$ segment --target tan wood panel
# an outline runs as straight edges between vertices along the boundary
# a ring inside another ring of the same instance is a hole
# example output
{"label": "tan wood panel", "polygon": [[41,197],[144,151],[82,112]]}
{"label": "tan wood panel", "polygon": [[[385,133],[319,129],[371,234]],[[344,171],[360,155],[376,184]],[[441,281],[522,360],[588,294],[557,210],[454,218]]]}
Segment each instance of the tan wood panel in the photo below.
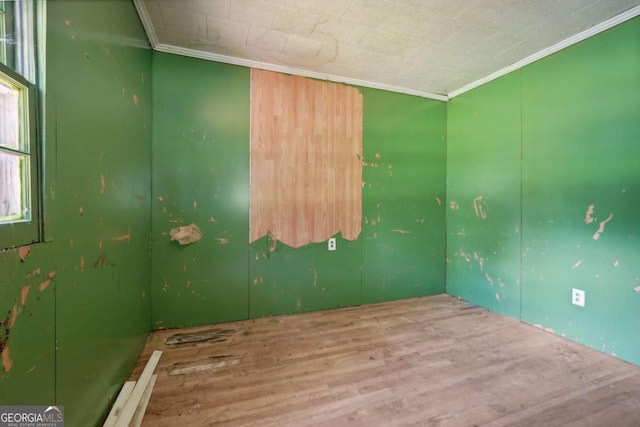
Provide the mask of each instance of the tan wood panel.
{"label": "tan wood panel", "polygon": [[252,73],[251,104],[251,189],[250,242],[269,234],[287,245],[297,247],[313,242],[321,242],[341,231],[346,239],[357,239],[361,229],[362,145],[362,96],[356,88],[294,76],[254,69]]}
{"label": "tan wood panel", "polygon": [[337,217],[338,222],[338,229],[342,231],[343,237],[349,240],[356,239],[360,232],[362,205],[362,161],[362,145],[357,143],[362,134],[362,121],[353,120],[353,117],[362,117],[363,113],[362,97],[347,88],[343,86],[336,89],[341,94],[336,97],[337,116],[345,119],[341,126],[336,128],[336,156],[339,160],[340,164],[345,165],[341,180],[338,184],[337,205],[339,211],[345,213]]}
{"label": "tan wood panel", "polygon": [[[640,419],[640,368],[538,329],[467,304],[446,295],[343,309],[230,323],[180,330],[159,331],[152,334],[131,377],[135,379],[153,350],[163,350],[163,356],[157,369],[158,379],[143,426],[208,425],[253,426],[381,426],[414,425],[463,427],[468,426],[596,426],[637,427]],[[203,341],[168,346],[164,341],[179,332],[201,334]]]}

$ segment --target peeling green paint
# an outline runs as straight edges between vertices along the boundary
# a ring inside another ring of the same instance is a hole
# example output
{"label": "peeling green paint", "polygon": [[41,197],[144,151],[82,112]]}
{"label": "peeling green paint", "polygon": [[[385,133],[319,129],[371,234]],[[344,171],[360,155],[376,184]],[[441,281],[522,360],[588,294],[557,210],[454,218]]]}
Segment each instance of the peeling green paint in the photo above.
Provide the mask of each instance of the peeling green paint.
{"label": "peeling green paint", "polygon": [[[640,140],[640,17],[630,21],[526,68],[522,71],[523,125],[523,270],[522,320],[552,329],[558,334],[640,365],[640,294],[634,290],[640,283]],[[571,305],[571,291],[573,287],[586,290],[586,304],[584,308]]]}
{"label": "peeling green paint", "polygon": [[520,95],[521,77],[518,71],[452,100],[448,105],[447,202],[447,293],[473,302],[507,316],[518,318],[520,314],[520,259],[521,215],[520,193],[521,155]]}
{"label": "peeling green paint", "polygon": [[[448,292],[501,313],[509,315],[636,364],[640,364],[640,341],[636,338],[640,325],[640,271],[637,257],[639,253],[640,154],[640,17],[630,21],[454,99],[449,105],[448,192]],[[582,308],[571,304],[572,287],[586,290],[586,306]],[[487,218],[480,218],[473,201],[483,195],[481,207]],[[522,251],[519,247],[518,231],[522,239]]]}
{"label": "peeling green paint", "polygon": [[445,280],[444,254],[445,250],[445,219],[446,119],[446,103],[421,98],[370,89],[363,89],[364,104],[363,229],[363,303],[369,303],[443,293]]}
{"label": "peeling green paint", "polygon": [[251,277],[249,306],[251,317],[258,317],[278,314],[304,312],[349,306],[361,304],[361,274],[362,244],[360,238],[353,241],[343,239],[339,233],[336,237],[336,251],[328,251],[328,242],[312,243],[296,249],[276,241],[270,236],[266,236],[250,244]]}
{"label": "peeling green paint", "polygon": [[[240,67],[155,52],[153,58],[153,87],[154,107],[152,231],[152,324],[154,328],[177,327],[243,319],[248,316],[249,150],[249,69]],[[202,230],[203,238],[195,243],[183,246],[170,241],[169,233],[172,228],[194,223]]]}
{"label": "peeling green paint", "polygon": [[87,2],[79,1],[56,1],[47,3],[47,84],[44,181],[45,235],[48,243],[34,244],[29,251],[22,249],[0,253],[0,314],[17,306],[17,315],[5,345],[10,348],[11,369],[0,368],[0,405],[64,405],[68,425],[99,425],[135,362],[150,328],[149,279],[151,100],[151,53],[133,3],[118,1]]}
{"label": "peeling green paint", "polygon": [[64,405],[69,425],[90,425],[99,423],[136,360],[150,327],[149,269],[150,261],[149,251],[151,107],[151,53],[133,5],[128,2],[112,1],[96,2],[67,1],[48,3],[47,77],[48,89],[48,108],[47,154],[55,152],[55,176],[49,176],[44,188],[52,188],[56,196],[44,206],[50,218],[49,236],[52,240],[46,247],[56,264],[56,337],[58,350],[56,357],[56,404]]}
{"label": "peeling green paint", "polygon": [[55,323],[54,310],[55,294],[55,284],[45,287],[40,292],[40,284],[46,282],[49,270],[55,267],[39,246],[24,254],[24,261],[17,250],[0,253],[0,339],[0,403],[4,405],[25,402],[32,402],[37,405],[55,401],[54,327]]}

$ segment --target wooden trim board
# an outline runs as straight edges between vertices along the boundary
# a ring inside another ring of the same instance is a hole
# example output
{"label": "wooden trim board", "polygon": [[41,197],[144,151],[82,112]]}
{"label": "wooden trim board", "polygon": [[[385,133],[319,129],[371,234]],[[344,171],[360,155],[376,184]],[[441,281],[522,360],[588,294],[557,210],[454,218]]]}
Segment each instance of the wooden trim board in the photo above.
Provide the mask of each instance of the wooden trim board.
{"label": "wooden trim board", "polygon": [[157,380],[157,375],[153,375],[150,380],[145,390],[141,400],[137,408],[133,418],[129,425],[132,427],[139,427],[142,423],[153,389]]}
{"label": "wooden trim board", "polygon": [[117,397],[108,416],[103,425],[103,427],[113,427],[119,416],[123,408],[130,396],[136,383],[135,381],[126,381],[122,387],[120,392]]}
{"label": "wooden trim board", "polygon": [[[127,427],[131,426],[137,411],[144,399],[146,394],[148,394],[147,401],[143,404],[145,409],[152,390],[147,391],[148,387],[152,389],[155,382],[153,373],[157,365],[162,354],[162,351],[155,350],[152,354],[137,382],[133,388],[130,395],[113,425],[116,427]],[[141,420],[144,415],[143,410]]]}

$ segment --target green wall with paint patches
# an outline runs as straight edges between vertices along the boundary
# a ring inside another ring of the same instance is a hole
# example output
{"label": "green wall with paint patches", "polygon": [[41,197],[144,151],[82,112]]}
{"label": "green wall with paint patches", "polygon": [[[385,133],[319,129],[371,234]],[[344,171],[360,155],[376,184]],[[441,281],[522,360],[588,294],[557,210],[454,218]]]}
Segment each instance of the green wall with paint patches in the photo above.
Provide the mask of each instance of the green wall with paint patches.
{"label": "green wall with paint patches", "polygon": [[[50,254],[45,247],[35,247],[23,262],[17,249],[0,253],[0,337],[2,349],[2,365],[0,365],[0,405],[23,404],[48,405],[55,401],[55,298],[56,280],[40,292],[40,285],[47,280],[50,272],[56,272],[57,265],[50,258]],[[16,311],[15,321],[11,321]]]}
{"label": "green wall with paint patches", "polygon": [[[636,259],[640,251],[640,161],[640,18],[636,18],[455,99],[448,106],[448,257],[447,292],[522,320],[636,364],[640,364],[640,341],[636,338],[640,323],[640,266]],[[586,306],[582,308],[571,304],[572,288],[586,290]],[[486,220],[479,220],[473,209],[471,197],[483,196]],[[489,283],[485,273],[510,277],[503,285]],[[475,253],[484,261],[481,268]],[[484,256],[486,249],[497,252]],[[452,210],[454,200],[460,207]]]}
{"label": "green wall with paint patches", "polygon": [[[177,327],[242,319],[248,318],[249,129],[249,69],[230,65],[161,53],[153,53],[153,100],[152,246],[152,324],[154,328]],[[182,246],[170,240],[170,229],[195,223],[202,230],[203,238],[196,243]]]}
{"label": "green wall with paint patches", "polygon": [[442,102],[371,89],[363,89],[364,103],[363,137],[364,141],[363,194],[363,304],[444,293],[445,280],[445,244],[446,104]]}
{"label": "green wall with paint patches", "polygon": [[250,243],[250,267],[251,277],[249,306],[251,318],[278,314],[314,311],[361,304],[362,280],[362,243],[361,238],[351,241],[344,239],[339,232],[336,236],[336,251],[328,251],[328,242],[313,243],[297,248],[292,248],[267,236]]}
{"label": "green wall with paint patches", "polygon": [[[552,329],[556,333],[640,365],[640,264],[637,259],[640,251],[640,105],[640,17],[522,70],[523,88],[523,277],[522,320]],[[572,286],[586,291],[586,307],[582,308],[570,305]],[[586,219],[589,205],[594,205],[593,223]]]}
{"label": "green wall with paint patches", "polygon": [[46,68],[47,94],[45,114],[44,171],[45,243],[33,245],[29,253],[12,250],[0,253],[0,312],[5,314],[17,307],[17,315],[5,344],[10,350],[11,369],[0,369],[0,404],[43,405],[57,404],[65,407],[67,426],[100,425],[123,382],[129,375],[150,329],[150,264],[149,241],[150,228],[151,92],[151,55],[144,32],[132,3],[115,0],[97,2],[75,1],[56,1],[47,3],[47,55]]}
{"label": "green wall with paint patches", "polygon": [[[363,133],[364,166],[363,211],[363,232],[355,241],[347,241],[337,234],[337,250],[329,253],[326,241],[294,249],[267,236],[249,244],[249,164],[250,146],[249,87],[250,69],[159,53],[154,53],[153,69],[154,115],[153,129],[152,290],[154,328],[186,326],[280,314],[311,311],[434,294],[444,292],[444,230],[446,105],[442,102],[370,89],[362,89],[364,106]],[[181,246],[169,239],[170,229],[194,222],[205,236],[196,244]]]}
{"label": "green wall with paint patches", "polygon": [[513,73],[452,100],[448,103],[447,166],[447,293],[473,302],[510,317],[519,317],[520,287],[521,191],[520,184],[521,166],[520,73]]}

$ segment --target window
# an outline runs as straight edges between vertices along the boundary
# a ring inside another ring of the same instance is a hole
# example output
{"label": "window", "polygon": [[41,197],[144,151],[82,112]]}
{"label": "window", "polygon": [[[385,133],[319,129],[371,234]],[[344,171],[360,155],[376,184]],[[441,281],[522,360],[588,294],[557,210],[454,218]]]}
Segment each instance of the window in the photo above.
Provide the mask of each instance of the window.
{"label": "window", "polygon": [[37,86],[34,47],[35,33],[34,5],[32,0],[16,1],[0,0],[0,250],[41,241],[40,203],[38,169],[39,164],[38,153]]}

